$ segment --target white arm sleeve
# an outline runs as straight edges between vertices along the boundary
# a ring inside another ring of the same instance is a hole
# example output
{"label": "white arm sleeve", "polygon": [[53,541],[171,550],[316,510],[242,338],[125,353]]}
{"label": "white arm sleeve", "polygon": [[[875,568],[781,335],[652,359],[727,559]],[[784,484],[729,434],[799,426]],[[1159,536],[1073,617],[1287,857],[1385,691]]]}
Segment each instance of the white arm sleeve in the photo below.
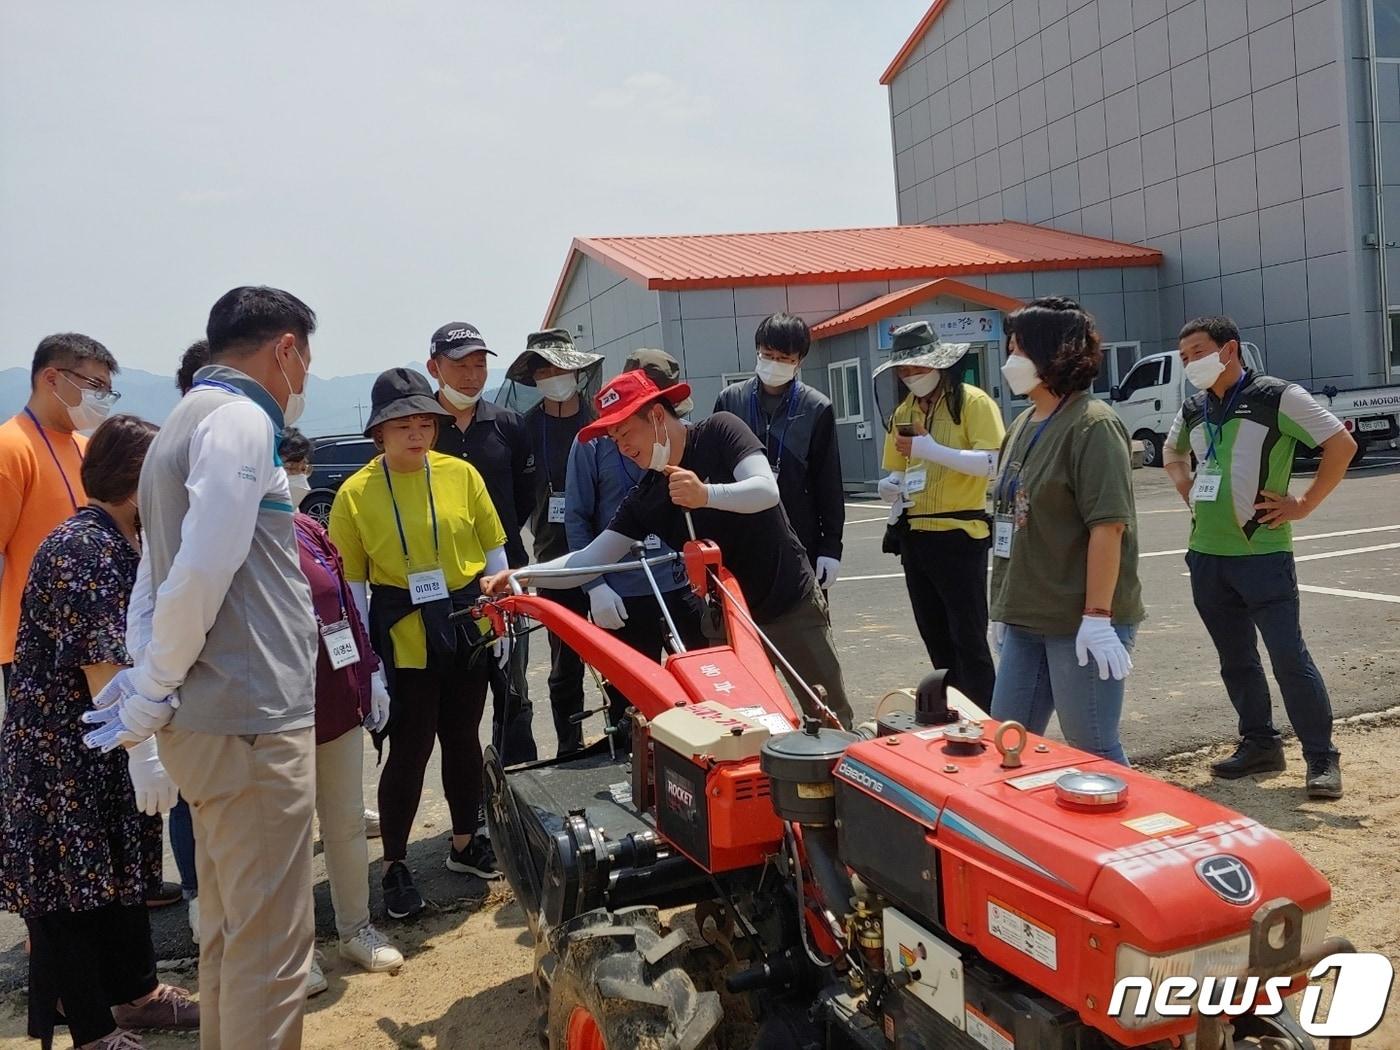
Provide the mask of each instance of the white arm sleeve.
{"label": "white arm sleeve", "polygon": [[1186,430],[1184,418],[1184,410],[1179,410],[1171,425],[1163,447],[1163,461],[1165,466],[1176,463],[1189,463],[1191,454],[1189,435]]}
{"label": "white arm sleeve", "polygon": [[[584,548],[548,561],[528,566],[520,571],[524,572],[530,569],[545,569],[549,570],[582,566],[612,564],[619,563],[630,553],[633,540],[620,532],[605,530]],[[549,589],[566,589],[578,586],[597,577],[599,573],[582,573],[577,575],[531,579],[527,578],[521,582],[537,587]]]}
{"label": "white arm sleeve", "polygon": [[148,550],[143,548],[138,567],[137,578],[128,604],[125,643],[132,665],[139,663],[150,641],[152,620],[154,610],[152,584],[152,573]]}
{"label": "white arm sleeve", "polygon": [[361,623],[368,631],[369,619],[369,612],[367,586],[365,581],[347,581],[347,585],[360,618]]}
{"label": "white arm sleeve", "polygon": [[976,477],[991,477],[997,472],[998,450],[957,449],[938,443],[928,434],[916,436],[913,440],[911,452],[912,457],[934,463],[956,472]]}
{"label": "white arm sleeve", "polygon": [[755,452],[740,461],[734,468],[735,482],[708,484],[708,508],[742,514],[759,513],[777,505],[779,501],[779,492],[776,480],[766,456],[761,452]]}
{"label": "white arm sleeve", "polygon": [[491,574],[508,569],[509,567],[506,555],[503,546],[493,548],[486,552],[485,573]]}
{"label": "white arm sleeve", "polygon": [[263,410],[250,400],[240,399],[217,408],[198,425],[190,439],[190,465],[186,483],[190,504],[181,526],[180,544],[168,574],[155,596],[150,640],[141,659],[132,670],[132,685],[145,697],[162,698],[177,690],[202,650],[234,576],[248,556],[262,501],[278,468],[274,463],[272,423]]}

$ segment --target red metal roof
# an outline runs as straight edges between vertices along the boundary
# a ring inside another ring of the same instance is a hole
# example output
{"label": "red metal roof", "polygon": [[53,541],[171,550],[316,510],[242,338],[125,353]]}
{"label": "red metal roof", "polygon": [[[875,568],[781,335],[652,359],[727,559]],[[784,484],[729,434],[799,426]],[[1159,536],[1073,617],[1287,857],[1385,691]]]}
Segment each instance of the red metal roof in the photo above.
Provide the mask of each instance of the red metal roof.
{"label": "red metal roof", "polygon": [[920,40],[947,5],[948,0],[935,0],[884,72],[879,80],[882,85],[888,85],[917,46]]}
{"label": "red metal roof", "polygon": [[545,317],[546,326],[553,322],[567,283],[580,255],[587,255],[653,291],[786,284],[806,284],[962,276],[985,273],[1159,265],[1163,258],[1158,250],[1013,221],[965,225],[909,226],[764,233],[586,238],[574,239]]}
{"label": "red metal roof", "polygon": [[1020,300],[949,278],[939,278],[879,297],[813,326],[810,333],[814,339],[827,338],[864,327],[922,301],[941,296],[963,299],[1003,312],[1011,312],[1024,305]]}

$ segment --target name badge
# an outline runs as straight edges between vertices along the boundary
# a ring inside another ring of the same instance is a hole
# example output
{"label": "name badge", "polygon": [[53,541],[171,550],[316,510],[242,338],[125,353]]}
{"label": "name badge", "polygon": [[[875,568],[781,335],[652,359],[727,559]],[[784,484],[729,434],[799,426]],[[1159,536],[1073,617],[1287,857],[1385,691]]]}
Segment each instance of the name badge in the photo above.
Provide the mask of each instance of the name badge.
{"label": "name badge", "polygon": [[1222,481],[1222,474],[1217,470],[1210,470],[1204,464],[1197,474],[1192,491],[1192,502],[1212,502],[1218,499]]}
{"label": "name badge", "polygon": [[1014,532],[1014,523],[1009,515],[998,514],[994,520],[993,553],[996,557],[1007,559],[1011,557]]}
{"label": "name badge", "polygon": [[342,620],[336,623],[321,626],[322,639],[332,670],[339,670],[358,662],[360,658],[351,628],[348,620]]}
{"label": "name badge", "polygon": [[413,606],[419,605],[438,600],[447,598],[449,594],[443,569],[437,567],[408,574],[408,588]]}
{"label": "name badge", "polygon": [[644,541],[645,549],[650,550],[659,550],[662,546],[660,538],[657,534],[652,533],[647,535]]}
{"label": "name badge", "polygon": [[566,500],[564,496],[551,496],[548,498],[547,519],[548,523],[563,523],[565,520],[565,504]]}
{"label": "name badge", "polygon": [[921,467],[906,471],[903,488],[906,495],[912,495],[923,491],[927,485],[927,467]]}

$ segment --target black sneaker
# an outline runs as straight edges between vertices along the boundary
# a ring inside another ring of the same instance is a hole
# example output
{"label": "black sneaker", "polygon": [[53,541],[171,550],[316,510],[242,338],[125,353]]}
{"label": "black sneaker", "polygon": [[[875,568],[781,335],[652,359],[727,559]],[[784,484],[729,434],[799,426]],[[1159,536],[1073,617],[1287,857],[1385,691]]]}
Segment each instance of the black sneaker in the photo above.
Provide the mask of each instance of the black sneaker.
{"label": "black sneaker", "polygon": [[1343,793],[1339,762],[1335,756],[1307,758],[1306,790],[1308,798],[1317,799],[1340,799]]}
{"label": "black sneaker", "polygon": [[424,900],[414,884],[411,874],[405,862],[399,861],[391,864],[382,881],[386,911],[391,919],[404,919],[416,914],[424,908]]}
{"label": "black sneaker", "polygon": [[501,873],[498,869],[496,856],[489,840],[479,834],[474,834],[464,850],[460,851],[450,847],[445,863],[448,870],[458,873],[475,875],[486,880],[493,880],[501,877]]}
{"label": "black sneaker", "polygon": [[1232,756],[1210,765],[1212,775],[1225,779],[1237,779],[1250,774],[1284,771],[1286,763],[1282,742],[1277,740],[1266,744],[1246,738],[1241,740]]}

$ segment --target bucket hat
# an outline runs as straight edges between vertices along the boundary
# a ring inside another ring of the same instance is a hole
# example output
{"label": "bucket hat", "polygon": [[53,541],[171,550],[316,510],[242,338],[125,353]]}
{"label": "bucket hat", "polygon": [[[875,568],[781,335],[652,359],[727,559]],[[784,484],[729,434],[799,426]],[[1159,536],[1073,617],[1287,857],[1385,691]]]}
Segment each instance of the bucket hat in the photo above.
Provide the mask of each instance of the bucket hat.
{"label": "bucket hat", "polygon": [[414,415],[430,415],[452,419],[452,415],[438,402],[426,377],[412,369],[400,367],[384,371],[376,378],[371,391],[371,413],[363,435],[369,437],[374,428],[387,421]]}
{"label": "bucket hat", "polygon": [[569,371],[580,372],[602,363],[603,355],[577,350],[567,330],[556,328],[531,333],[527,338],[525,351],[518,356],[507,371],[507,379],[525,386],[535,386],[533,371],[548,364]]}
{"label": "bucket hat", "polygon": [[661,389],[643,369],[623,372],[607,383],[593,400],[597,418],[581,429],[578,435],[579,442],[586,442],[603,435],[611,427],[619,424],[658,400],[666,400],[679,409],[680,404],[690,398],[691,388],[687,383],[679,382]]}
{"label": "bucket hat", "polygon": [[875,369],[872,378],[892,368],[900,366],[910,366],[943,370],[950,368],[964,357],[970,348],[971,343],[950,343],[941,341],[937,334],[926,321],[916,321],[895,328],[892,333],[893,343],[889,360]]}

